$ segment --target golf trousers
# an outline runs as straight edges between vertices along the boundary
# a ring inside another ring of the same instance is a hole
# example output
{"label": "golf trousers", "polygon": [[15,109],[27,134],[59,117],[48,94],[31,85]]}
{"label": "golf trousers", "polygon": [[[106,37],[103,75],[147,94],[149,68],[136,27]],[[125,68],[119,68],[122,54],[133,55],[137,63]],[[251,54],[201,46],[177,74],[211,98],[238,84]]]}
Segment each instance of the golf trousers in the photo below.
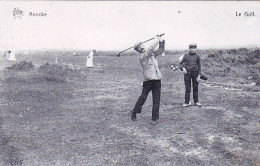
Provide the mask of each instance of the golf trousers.
{"label": "golf trousers", "polygon": [[190,99],[191,87],[191,83],[192,81],[193,91],[193,95],[194,103],[197,103],[198,101],[198,83],[196,79],[197,79],[198,75],[198,71],[190,71],[189,74],[185,74],[184,76],[185,88],[185,103],[188,104],[189,104]]}
{"label": "golf trousers", "polygon": [[143,87],[141,96],[138,99],[135,105],[133,113],[141,113],[142,107],[144,104],[150,91],[152,91],[153,104],[152,111],[152,120],[156,120],[159,119],[159,110],[160,104],[161,86],[161,80],[151,80],[143,82]]}

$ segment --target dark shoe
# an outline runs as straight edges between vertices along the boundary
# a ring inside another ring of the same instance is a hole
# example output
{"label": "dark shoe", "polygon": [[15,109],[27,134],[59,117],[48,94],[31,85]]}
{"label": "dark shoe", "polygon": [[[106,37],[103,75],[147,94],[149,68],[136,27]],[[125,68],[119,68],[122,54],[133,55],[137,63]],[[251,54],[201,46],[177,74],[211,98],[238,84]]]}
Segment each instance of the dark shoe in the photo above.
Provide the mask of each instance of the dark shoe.
{"label": "dark shoe", "polygon": [[131,114],[131,119],[134,121],[136,121],[136,114],[135,111],[134,113],[132,109]]}
{"label": "dark shoe", "polygon": [[159,123],[155,120],[152,120],[151,124],[153,125],[157,125]]}

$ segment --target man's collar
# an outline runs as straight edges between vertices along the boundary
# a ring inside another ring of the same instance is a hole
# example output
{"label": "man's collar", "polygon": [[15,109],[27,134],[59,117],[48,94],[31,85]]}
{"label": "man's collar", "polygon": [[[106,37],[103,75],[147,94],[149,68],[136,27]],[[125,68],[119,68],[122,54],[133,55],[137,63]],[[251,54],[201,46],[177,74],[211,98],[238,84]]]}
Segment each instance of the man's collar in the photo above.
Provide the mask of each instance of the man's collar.
{"label": "man's collar", "polygon": [[194,53],[189,52],[190,55],[196,55],[196,52]]}

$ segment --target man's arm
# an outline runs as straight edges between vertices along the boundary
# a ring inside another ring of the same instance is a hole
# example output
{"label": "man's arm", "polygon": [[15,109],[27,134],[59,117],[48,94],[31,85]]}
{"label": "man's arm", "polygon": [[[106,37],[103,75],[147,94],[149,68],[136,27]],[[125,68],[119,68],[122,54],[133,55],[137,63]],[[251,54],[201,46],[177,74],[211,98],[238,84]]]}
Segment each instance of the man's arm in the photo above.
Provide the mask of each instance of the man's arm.
{"label": "man's arm", "polygon": [[201,74],[201,59],[199,55],[198,56],[198,62],[197,60],[198,66],[198,74]]}
{"label": "man's arm", "polygon": [[156,56],[160,55],[164,52],[165,48],[165,40],[163,40],[159,42],[159,46],[154,52],[155,57]]}
{"label": "man's arm", "polygon": [[180,60],[179,66],[181,70],[183,69],[184,65],[183,66],[186,56],[188,55],[184,54],[184,56],[181,61]]}
{"label": "man's arm", "polygon": [[147,50],[146,53],[147,51],[147,56],[151,56],[155,51],[155,49],[159,43],[160,42],[164,41],[163,40],[160,36],[156,35],[158,36],[155,36],[153,40],[152,41],[152,42],[147,49]]}

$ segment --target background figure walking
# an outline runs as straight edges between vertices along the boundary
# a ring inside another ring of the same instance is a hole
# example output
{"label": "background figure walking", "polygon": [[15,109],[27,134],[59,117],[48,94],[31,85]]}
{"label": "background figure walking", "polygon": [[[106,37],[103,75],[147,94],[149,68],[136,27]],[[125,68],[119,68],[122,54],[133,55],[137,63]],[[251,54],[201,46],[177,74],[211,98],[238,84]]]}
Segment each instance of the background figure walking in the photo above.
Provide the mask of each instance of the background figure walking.
{"label": "background figure walking", "polygon": [[95,67],[94,66],[93,62],[94,54],[96,51],[97,50],[91,50],[88,56],[87,57],[86,67],[91,68]]}

